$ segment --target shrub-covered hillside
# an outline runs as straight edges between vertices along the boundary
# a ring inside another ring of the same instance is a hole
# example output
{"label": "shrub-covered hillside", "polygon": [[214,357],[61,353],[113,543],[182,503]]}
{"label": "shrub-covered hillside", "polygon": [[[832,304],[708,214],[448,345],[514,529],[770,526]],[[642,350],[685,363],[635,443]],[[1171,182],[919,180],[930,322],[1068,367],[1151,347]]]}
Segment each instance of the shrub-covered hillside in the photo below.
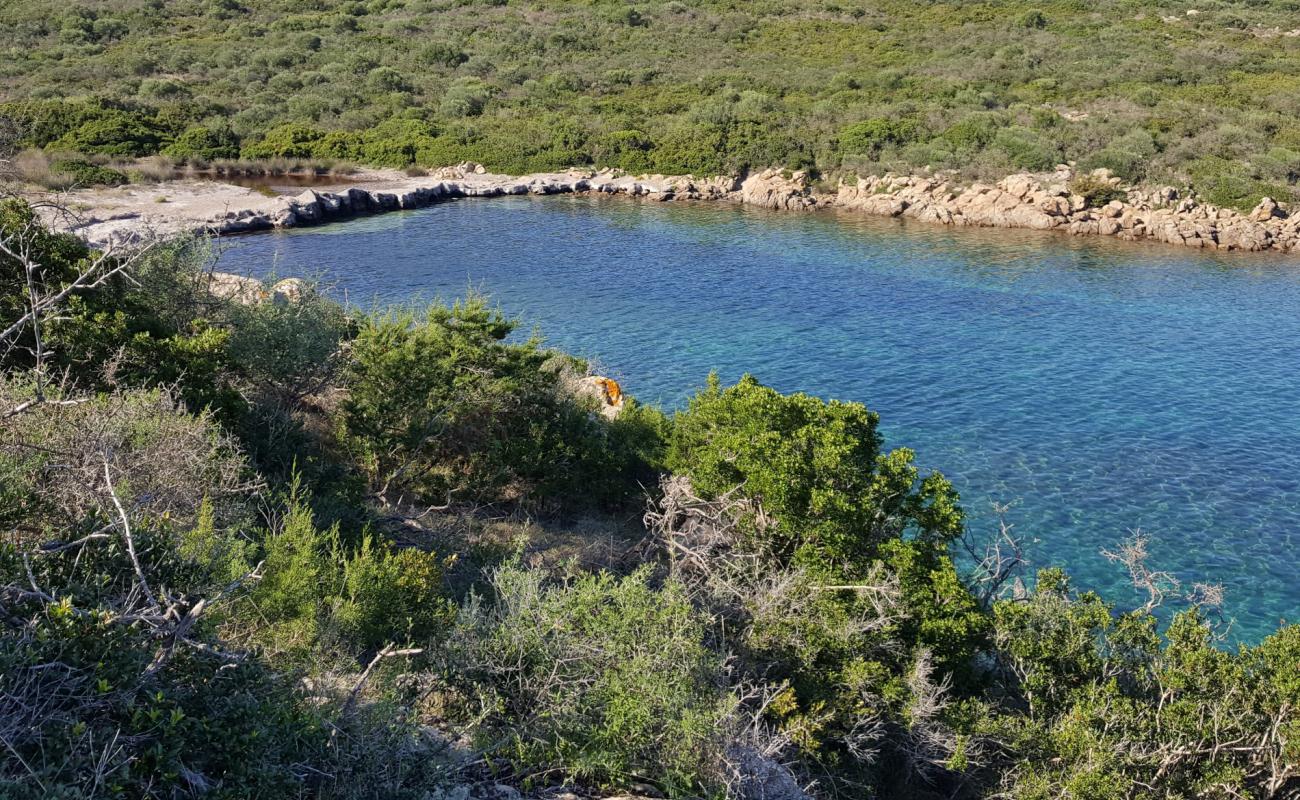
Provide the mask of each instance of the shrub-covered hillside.
{"label": "shrub-covered hillside", "polygon": [[368,313],[342,307],[304,283],[264,286],[209,273],[205,242],[182,240],[108,254],[46,229],[25,203],[0,201],[0,796],[7,798],[487,798],[552,797],[561,786],[593,797],[616,793],[746,800],[829,798],[1243,798],[1289,800],[1300,793],[1300,626],[1284,627],[1255,645],[1227,648],[1213,585],[1184,592],[1147,563],[1141,539],[1116,549],[1147,603],[1080,592],[1059,569],[1024,576],[1013,532],[967,531],[956,486],[882,441],[876,415],[861,405],[779,393],[749,376],[729,387],[713,379],[676,415],[590,391],[583,362],[510,335],[515,325],[478,296],[453,304]]}
{"label": "shrub-covered hillside", "polygon": [[289,157],[351,161],[379,165],[442,165],[470,159],[513,173],[592,163],[635,171],[715,173],[770,166],[858,170],[951,168],[973,178],[1049,168],[1065,159],[1110,170],[1133,181],[1189,183],[1218,205],[1252,206],[1261,194],[1294,199],[1300,168],[1300,5],[1294,0],[986,0],[756,0],[585,0],[313,0],[108,0],[101,2],[18,0],[0,6],[0,100],[24,128],[26,143],[56,149],[130,156],[162,152],[189,159]]}

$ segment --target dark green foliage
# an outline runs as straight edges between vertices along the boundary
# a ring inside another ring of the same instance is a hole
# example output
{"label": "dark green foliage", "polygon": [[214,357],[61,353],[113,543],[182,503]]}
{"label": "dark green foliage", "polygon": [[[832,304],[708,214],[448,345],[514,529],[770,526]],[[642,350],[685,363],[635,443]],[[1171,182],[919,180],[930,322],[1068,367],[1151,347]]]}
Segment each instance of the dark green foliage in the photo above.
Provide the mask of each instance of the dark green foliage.
{"label": "dark green foliage", "polygon": [[350,549],[341,537],[337,525],[323,529],[317,526],[296,477],[285,500],[283,515],[260,543],[265,575],[247,597],[247,619],[261,621],[245,635],[266,650],[299,659],[344,653],[355,655],[372,652],[389,643],[429,643],[445,629],[449,621],[449,607],[442,597],[442,564],[433,554],[413,549],[397,549],[366,534],[357,546]]}
{"label": "dark green foliage", "polygon": [[1207,156],[1194,162],[1190,167],[1193,177],[1193,186],[1206,200],[1217,205],[1249,212],[1265,195],[1276,198],[1287,196],[1290,191],[1289,184],[1282,182],[1271,182],[1264,177],[1265,173],[1253,164],[1237,162],[1214,156]]}
{"label": "dark green foliage", "polygon": [[[756,558],[771,575],[732,579],[750,587],[720,597],[741,663],[766,679],[786,681],[790,688],[773,711],[776,720],[816,759],[846,778],[892,787],[913,769],[892,745],[874,744],[888,757],[879,770],[852,757],[854,736],[862,725],[907,728],[912,707],[926,694],[909,676],[921,664],[936,664],[950,680],[966,686],[979,684],[972,661],[987,641],[990,619],[959,578],[947,551],[947,543],[962,531],[956,492],[940,474],[921,478],[907,449],[883,453],[875,415],[858,403],[827,402],[801,394],[782,395],[747,376],[724,390],[714,378],[675,419],[668,464],[705,497],[739,497],[762,505],[737,521],[740,539],[731,546]],[[797,588],[777,602],[764,595],[792,582]]]}
{"label": "dark green foliage", "polygon": [[180,652],[159,671],[142,681],[156,649],[147,629],[118,624],[67,600],[28,615],[21,626],[0,628],[0,726],[9,748],[0,768],[0,795],[17,800],[57,797],[154,797],[192,796],[200,785],[211,788],[204,797],[295,796],[305,787],[293,765],[314,761],[326,746],[326,729],[301,705],[285,680],[255,661],[223,667],[223,658],[194,651]]}
{"label": "dark green foliage", "polygon": [[449,307],[434,303],[422,318],[406,312],[368,318],[352,345],[345,380],[349,393],[342,419],[344,441],[378,493],[392,497],[411,495],[437,503],[451,498],[510,499],[535,503],[582,497],[601,504],[618,500],[638,491],[636,479],[656,463],[663,415],[644,409],[610,425],[594,415],[594,405],[576,398],[573,360],[544,350],[534,341],[515,344],[504,341],[515,326],[478,296]]}
{"label": "dark green foliage", "polygon": [[312,158],[315,152],[314,147],[325,135],[321,130],[303,124],[289,124],[268,130],[265,135],[256,141],[244,144],[241,150],[242,157],[250,159],[291,158]]}
{"label": "dark green foliage", "polygon": [[1127,193],[1117,187],[1107,179],[1091,174],[1086,173],[1077,176],[1070,181],[1069,188],[1072,193],[1082,196],[1088,206],[1098,208],[1116,200],[1122,201],[1127,197]]}
{"label": "dark green foliage", "polygon": [[859,567],[874,557],[880,544],[902,537],[943,544],[961,532],[961,514],[952,485],[937,472],[921,478],[907,449],[881,453],[883,441],[876,430],[878,417],[860,404],[821,400],[802,394],[782,395],[747,376],[734,386],[723,389],[713,375],[707,388],[691,399],[688,409],[676,416],[668,459],[670,469],[689,476],[700,493],[713,497],[741,485],[744,494],[759,501],[778,522],[767,544],[777,556],[834,571]]}
{"label": "dark green foliage", "polygon": [[838,141],[841,150],[846,154],[862,154],[877,156],[884,147],[891,145],[903,145],[919,139],[920,127],[914,120],[877,118],[856,123],[847,127],[840,132]]}
{"label": "dark green foliage", "polygon": [[1041,29],[1047,27],[1048,20],[1041,10],[1037,9],[1031,9],[1022,14],[1018,22],[1022,27],[1032,29]]}
{"label": "dark green foliage", "polygon": [[115,169],[99,166],[80,160],[54,161],[51,165],[51,171],[67,176],[72,182],[74,187],[79,188],[98,186],[118,186],[128,182],[128,176]]}
{"label": "dark green foliage", "polygon": [[235,158],[239,156],[239,140],[228,126],[214,127],[196,126],[188,128],[162,150],[165,154],[182,159],[204,161],[226,158]]}
{"label": "dark green foliage", "polygon": [[[230,418],[243,412],[244,402],[227,378],[231,366],[226,351],[229,332],[216,324],[218,303],[207,292],[199,279],[206,264],[206,246],[199,241],[179,240],[159,245],[135,265],[131,279],[118,274],[94,292],[74,292],[68,299],[66,312],[49,322],[43,336],[48,366],[66,373],[74,388],[105,388],[110,382],[102,367],[110,362],[116,366],[111,379],[127,385],[176,387],[181,398],[194,409],[213,408]],[[73,236],[48,233],[32,225],[33,211],[17,200],[0,205],[0,235],[18,236],[28,244],[33,260],[45,267],[38,277],[43,293],[57,293],[97,256]],[[0,321],[16,320],[27,295],[18,263],[0,255]],[[0,366],[30,366],[35,354],[30,346],[10,349]],[[26,346],[30,340],[20,336],[18,341]]]}
{"label": "dark green foliage", "polygon": [[230,356],[244,378],[282,402],[292,403],[324,389],[336,374],[341,343],[353,333],[353,327],[340,305],[316,291],[310,284],[297,282],[297,297],[287,298],[283,285],[276,300],[274,288],[267,286],[273,301],[247,305],[230,305],[225,315],[232,330],[226,346]]}

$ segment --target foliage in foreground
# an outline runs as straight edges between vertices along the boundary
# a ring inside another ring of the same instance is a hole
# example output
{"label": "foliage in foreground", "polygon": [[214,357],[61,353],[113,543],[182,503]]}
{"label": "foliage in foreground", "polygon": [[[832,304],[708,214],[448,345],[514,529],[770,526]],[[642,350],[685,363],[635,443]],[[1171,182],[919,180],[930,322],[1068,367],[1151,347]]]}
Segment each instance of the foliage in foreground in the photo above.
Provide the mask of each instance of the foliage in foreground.
{"label": "foliage in foreground", "polygon": [[[1259,644],[1230,649],[1221,643],[1205,593],[1163,625],[1148,607],[1131,612],[1071,587],[1062,572],[1041,572],[1032,591],[972,591],[950,549],[964,532],[956,490],[940,474],[920,475],[906,450],[887,451],[867,408],[777,392],[748,377],[730,388],[713,381],[673,418],[635,405],[611,423],[571,389],[577,361],[510,338],[512,324],[477,298],[422,314],[351,315],[310,289],[296,305],[239,303],[212,293],[199,246],[176,242],[143,255],[103,255],[40,228],[25,208],[9,203],[0,217],[0,358],[0,723],[0,794],[18,797],[422,797],[455,784],[506,780],[533,791],[564,783],[609,790],[650,782],[670,796],[770,797],[1247,798],[1282,800],[1300,791],[1300,628],[1286,626]],[[585,571],[572,562],[548,569],[505,547],[480,582],[450,579],[462,554],[483,561],[486,551],[454,529],[433,548],[425,536],[457,504],[490,504],[497,514],[646,513],[642,565]]]}
{"label": "foliage in foreground", "polygon": [[728,724],[735,702],[725,688],[722,657],[707,646],[709,625],[679,585],[651,586],[649,567],[620,579],[607,573],[583,575],[549,588],[542,574],[505,564],[491,575],[492,597],[472,596],[463,609],[449,646],[454,672],[466,687],[467,699],[490,714],[475,730],[480,740],[507,753],[513,762],[539,770],[557,768],[581,780],[643,780],[661,786],[672,795],[689,794],[695,787],[718,788],[716,765],[721,764]]}

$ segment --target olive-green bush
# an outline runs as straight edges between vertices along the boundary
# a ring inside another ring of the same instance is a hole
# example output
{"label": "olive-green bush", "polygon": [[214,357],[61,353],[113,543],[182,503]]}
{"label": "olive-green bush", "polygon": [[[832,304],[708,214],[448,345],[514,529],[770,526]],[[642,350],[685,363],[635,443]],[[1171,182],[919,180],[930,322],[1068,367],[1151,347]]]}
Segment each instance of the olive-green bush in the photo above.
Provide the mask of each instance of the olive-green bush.
{"label": "olive-green bush", "polygon": [[1225,648],[1205,615],[1197,606],[1176,615],[1162,631],[1152,615],[1141,612],[1122,614],[1093,593],[1075,594],[1059,569],[1040,573],[1036,590],[1026,598],[1001,602],[996,606],[997,653],[1010,696],[1025,709],[1017,714],[1015,703],[988,724],[985,733],[1009,748],[1005,756],[1016,764],[1003,778],[1007,796],[1023,800],[1069,796],[1126,799],[1145,786],[1171,797],[1284,797],[1297,787],[1298,723],[1294,713],[1300,694],[1300,628],[1286,627],[1253,647]]}
{"label": "olive-green bush", "polygon": [[98,186],[118,186],[128,182],[127,175],[115,169],[100,166],[81,160],[54,161],[50,166],[51,171],[67,177],[74,187],[79,188]]}
{"label": "olive-green bush", "polygon": [[645,778],[674,796],[690,796],[697,788],[719,790],[728,717],[737,701],[724,689],[722,657],[707,646],[707,623],[678,586],[651,587],[647,568],[620,579],[606,573],[582,576],[567,584],[549,585],[539,573],[508,565],[496,569],[490,581],[491,597],[472,599],[461,611],[449,649],[453,672],[470,708],[490,711],[475,727],[475,738],[525,771],[547,771],[600,784],[626,782],[630,777]]}

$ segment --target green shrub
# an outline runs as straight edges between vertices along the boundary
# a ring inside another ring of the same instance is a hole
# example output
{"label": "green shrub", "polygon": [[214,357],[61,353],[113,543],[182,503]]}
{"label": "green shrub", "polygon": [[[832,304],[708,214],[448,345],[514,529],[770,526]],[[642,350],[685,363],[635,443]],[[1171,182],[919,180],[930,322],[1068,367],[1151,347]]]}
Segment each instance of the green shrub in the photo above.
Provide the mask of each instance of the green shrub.
{"label": "green shrub", "polygon": [[[95,396],[77,404],[39,406],[8,421],[0,432],[0,463],[24,498],[7,514],[21,516],[28,531],[59,538],[106,523],[105,509],[111,507],[103,480],[106,465],[113,471],[122,500],[147,517],[194,525],[205,502],[223,527],[242,521],[248,510],[239,492],[250,480],[245,462],[234,442],[209,415],[188,415],[171,396],[159,390],[135,390]],[[0,407],[9,409],[36,398],[31,377],[0,376]]]}
{"label": "green shrub", "polygon": [[905,119],[873,118],[849,126],[841,130],[838,138],[840,151],[845,154],[857,154],[877,156],[884,147],[892,145],[901,146],[917,140],[921,134],[920,126],[915,120]]}
{"label": "green shrub", "polygon": [[605,574],[582,576],[567,584],[547,586],[540,574],[505,565],[492,575],[490,599],[473,598],[462,610],[448,651],[454,677],[472,709],[488,711],[478,724],[475,738],[522,771],[547,771],[603,785],[624,785],[641,776],[655,782],[671,796],[688,796],[697,788],[717,791],[727,719],[735,703],[720,686],[722,660],[706,647],[706,623],[676,585],[652,589],[646,568],[622,579]]}
{"label": "green shrub", "polygon": [[431,66],[441,66],[449,68],[453,68],[465,62],[468,57],[460,47],[450,42],[443,41],[429,43],[421,49],[418,55],[420,61]]}
{"label": "green shrub", "polygon": [[301,282],[296,298],[252,304],[232,304],[227,311],[231,332],[227,345],[229,357],[245,379],[283,402],[293,403],[308,395],[324,390],[337,373],[341,344],[351,331],[351,325],[340,305],[317,291],[313,284]]}
{"label": "green shrub", "polygon": [[1262,180],[1253,165],[1217,157],[1207,156],[1196,160],[1189,167],[1192,177],[1192,186],[1204,200],[1219,206],[1245,211],[1253,209],[1263,197],[1287,198],[1293,193],[1288,186]]}
{"label": "green shrub", "polygon": [[97,118],[87,121],[50,144],[52,148],[123,157],[138,157],[158,152],[163,142],[165,133],[157,128],[150,120],[139,115],[114,110],[105,112]]}
{"label": "green shrub", "polygon": [[953,124],[943,131],[940,138],[959,150],[969,152],[981,150],[992,143],[1002,125],[1000,118],[987,114],[975,114]]}
{"label": "green shrub", "polygon": [[1037,9],[1030,9],[1021,15],[1018,22],[1021,27],[1032,29],[1041,29],[1047,27],[1047,18],[1041,10]]}
{"label": "green shrub", "polygon": [[109,186],[119,186],[128,182],[128,176],[117,170],[92,164],[81,160],[66,160],[52,162],[50,171],[68,176],[76,187]]}
{"label": "green shrub", "polygon": [[374,490],[389,497],[414,496],[438,503],[454,498],[543,502],[586,497],[599,503],[626,497],[645,467],[640,459],[653,456],[662,419],[647,411],[632,414],[621,424],[609,425],[591,413],[595,407],[577,399],[573,391],[574,361],[542,350],[534,340],[515,345],[504,341],[516,324],[489,308],[483,297],[473,296],[450,307],[434,303],[421,318],[407,312],[368,318],[352,344],[344,380],[349,392],[340,418],[344,443],[367,475]]}
{"label": "green shrub", "polygon": [[674,472],[688,475],[699,492],[710,498],[735,489],[759,501],[778,524],[762,534],[776,557],[839,570],[869,562],[880,544],[905,536],[943,544],[960,533],[962,515],[952,485],[936,472],[921,479],[908,449],[881,453],[883,442],[876,429],[878,417],[860,404],[822,400],[802,394],[782,395],[747,376],[724,390],[712,375],[707,388],[691,399],[687,409],[676,416],[667,462]]}
{"label": "green shrub", "polygon": [[622,130],[609,133],[599,138],[594,157],[599,163],[620,168],[634,174],[648,172],[651,168],[651,152],[654,148],[654,144],[644,132],[637,130]]}
{"label": "green shrub", "polygon": [[165,154],[176,158],[206,161],[221,159],[237,158],[240,153],[240,143],[238,138],[228,126],[213,127],[201,126],[194,126],[188,128],[162,150]]}
{"label": "green shrub", "polygon": [[1295,625],[1281,630],[1257,646],[1226,650],[1197,607],[1175,615],[1161,636],[1154,616],[1142,611],[1119,615],[1095,594],[1074,595],[1060,570],[1040,572],[1038,587],[1029,597],[997,604],[997,649],[1011,689],[1028,706],[1028,720],[1009,711],[995,734],[1020,763],[1009,785],[1009,797],[1041,798],[1083,794],[1095,797],[1129,797],[1134,786],[1145,786],[1165,796],[1282,796],[1298,782],[1274,766],[1295,755],[1294,739],[1250,734],[1280,724],[1295,728],[1288,715],[1297,693],[1295,662],[1300,646]]}
{"label": "green shrub", "polygon": [[[246,600],[248,611],[231,620],[230,636],[246,638],[269,651],[303,662],[311,658],[328,662],[342,655],[358,656],[378,650],[386,644],[413,642],[424,644],[439,636],[450,622],[450,609],[442,595],[442,561],[432,554],[412,549],[395,550],[387,543],[365,534],[356,548],[349,548],[336,525],[319,528],[297,475],[284,498],[283,513],[259,544],[263,575]],[[247,632],[245,619],[258,621]]]}
{"label": "green shrub", "polygon": [[0,628],[0,724],[10,758],[0,759],[0,794],[16,800],[56,797],[120,796],[125,797],[191,796],[204,786],[212,797],[292,796],[302,789],[293,765],[315,762],[322,766],[327,733],[316,717],[300,705],[291,685],[254,660],[229,663],[222,656],[184,648],[154,674],[142,680],[158,649],[148,629],[118,624],[66,601],[24,616],[21,625]]}
{"label": "green shrub", "polygon": [[1069,189],[1072,193],[1083,197],[1089,207],[1101,207],[1112,201],[1125,201],[1128,194],[1105,178],[1089,173],[1079,173],[1069,183]]}
{"label": "green shrub", "polygon": [[309,125],[293,123],[270,129],[260,140],[243,143],[240,152],[240,157],[248,159],[293,158],[312,158],[315,154],[315,146],[324,136],[323,132]]}
{"label": "green shrub", "polygon": [[438,109],[442,115],[453,118],[460,117],[470,117],[479,115],[490,96],[488,88],[481,80],[473,78],[459,79],[449,87],[443,96]]}
{"label": "green shrub", "polygon": [[1034,171],[1049,170],[1060,161],[1061,155],[1057,147],[1050,138],[1031,130],[1017,126],[1001,129],[994,137],[992,146],[1004,153],[1011,165],[1018,169]]}

